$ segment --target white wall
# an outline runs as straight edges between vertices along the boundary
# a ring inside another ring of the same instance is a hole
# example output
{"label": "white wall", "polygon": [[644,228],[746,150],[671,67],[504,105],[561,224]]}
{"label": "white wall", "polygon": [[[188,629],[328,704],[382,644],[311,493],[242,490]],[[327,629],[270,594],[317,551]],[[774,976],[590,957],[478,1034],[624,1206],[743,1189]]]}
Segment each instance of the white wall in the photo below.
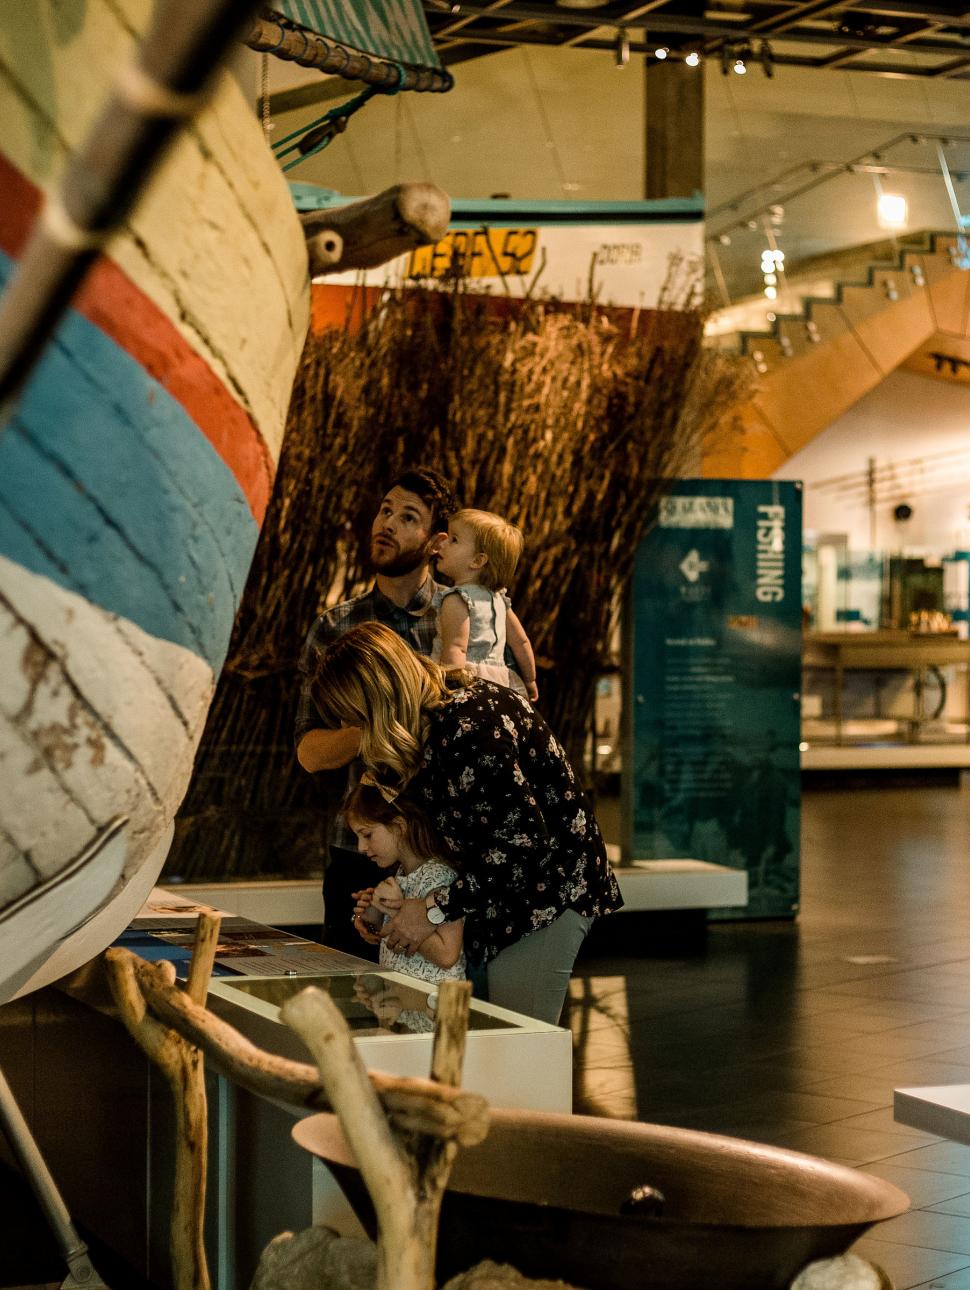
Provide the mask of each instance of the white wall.
{"label": "white wall", "polygon": [[[801,479],[804,483],[805,533],[846,533],[850,549],[912,550],[940,554],[970,546],[970,388],[898,370],[789,460],[774,476],[780,479]],[[878,474],[875,542],[870,542],[870,513],[867,500],[866,473],[869,459],[874,457]],[[911,519],[901,524],[891,514],[898,502],[906,502],[914,509]]]}

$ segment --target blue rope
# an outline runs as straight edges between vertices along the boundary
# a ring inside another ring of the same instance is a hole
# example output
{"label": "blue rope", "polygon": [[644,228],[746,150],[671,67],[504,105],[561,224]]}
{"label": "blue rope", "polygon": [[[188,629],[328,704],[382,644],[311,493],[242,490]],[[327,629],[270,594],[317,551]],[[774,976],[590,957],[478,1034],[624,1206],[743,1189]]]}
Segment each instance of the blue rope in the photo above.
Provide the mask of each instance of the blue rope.
{"label": "blue rope", "polygon": [[[368,86],[351,100],[329,111],[316,120],[295,130],[272,146],[273,154],[280,160],[297,150],[301,154],[282,166],[283,172],[287,171],[326,148],[337,134],[343,132],[350,118],[376,94],[397,95],[403,88],[407,70],[402,65],[395,65],[398,77],[397,86]],[[307,151],[301,151],[300,142],[311,133],[330,124],[334,127],[323,132],[320,142]]]}

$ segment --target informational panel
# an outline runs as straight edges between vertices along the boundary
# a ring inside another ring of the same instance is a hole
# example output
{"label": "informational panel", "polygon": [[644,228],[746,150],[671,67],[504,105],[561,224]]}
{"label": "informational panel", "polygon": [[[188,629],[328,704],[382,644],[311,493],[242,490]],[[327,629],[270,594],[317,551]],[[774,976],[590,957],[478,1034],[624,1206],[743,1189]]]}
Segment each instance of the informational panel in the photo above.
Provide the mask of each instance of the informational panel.
{"label": "informational panel", "polygon": [[663,498],[637,553],[628,618],[627,726],[626,849],[629,859],[692,858],[748,870],[750,917],[793,916],[799,897],[801,570],[801,485],[790,481],[679,480]]}

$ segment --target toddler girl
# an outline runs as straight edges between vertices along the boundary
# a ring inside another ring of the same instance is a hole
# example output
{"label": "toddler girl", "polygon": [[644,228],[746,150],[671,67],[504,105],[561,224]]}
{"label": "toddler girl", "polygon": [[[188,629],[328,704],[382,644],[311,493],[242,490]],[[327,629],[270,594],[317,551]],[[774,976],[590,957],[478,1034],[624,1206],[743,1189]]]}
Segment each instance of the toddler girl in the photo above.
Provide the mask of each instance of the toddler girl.
{"label": "toddler girl", "polygon": [[[458,875],[453,868],[434,857],[435,843],[427,820],[407,803],[388,801],[376,786],[360,783],[351,793],[344,806],[345,819],[358,838],[358,849],[382,868],[395,871],[371,890],[356,893],[355,925],[362,935],[381,927],[387,918],[397,912],[404,898],[420,898],[451,884]],[[466,979],[466,962],[463,947],[463,920],[441,923],[420,946],[420,951],[407,956],[392,950],[383,939],[380,944],[380,966],[435,983],[445,979]]]}
{"label": "toddler girl", "polygon": [[[455,586],[438,590],[434,599],[438,613],[438,630],[430,656],[444,668],[463,668],[525,694],[533,703],[538,697],[535,662],[531,644],[505,593],[524,546],[521,530],[494,513],[462,508],[448,522],[448,538],[438,554],[437,571],[451,578]],[[512,651],[522,680],[505,663],[506,643]]]}

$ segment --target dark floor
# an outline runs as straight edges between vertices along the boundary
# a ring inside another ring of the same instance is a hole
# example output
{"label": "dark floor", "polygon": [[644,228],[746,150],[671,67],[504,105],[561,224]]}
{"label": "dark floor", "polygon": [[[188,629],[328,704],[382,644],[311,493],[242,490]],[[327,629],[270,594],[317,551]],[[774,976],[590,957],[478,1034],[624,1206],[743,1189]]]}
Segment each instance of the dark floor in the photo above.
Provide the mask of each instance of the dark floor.
{"label": "dark floor", "polygon": [[[970,1290],[970,1149],[896,1124],[892,1115],[893,1087],[970,1082],[970,786],[807,790],[803,798],[802,912],[797,922],[713,924],[702,937],[685,926],[682,944],[658,945],[660,928],[638,915],[619,916],[618,941],[583,956],[573,983],[570,1022],[576,1039],[575,1102],[579,1112],[661,1122],[738,1135],[822,1155],[891,1180],[911,1196],[913,1211],[880,1226],[854,1248],[889,1272],[897,1289]],[[645,946],[638,954],[627,944],[642,934]]]}

